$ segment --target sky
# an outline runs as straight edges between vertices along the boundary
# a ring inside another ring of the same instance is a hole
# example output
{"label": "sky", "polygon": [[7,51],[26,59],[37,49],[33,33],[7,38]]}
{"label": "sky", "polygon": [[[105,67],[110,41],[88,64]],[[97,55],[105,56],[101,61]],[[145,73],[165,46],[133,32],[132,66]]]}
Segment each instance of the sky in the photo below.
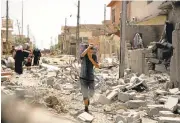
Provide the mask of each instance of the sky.
{"label": "sky", "polygon": [[[65,18],[67,18],[67,25],[76,25],[77,21],[76,16],[77,18],[77,5],[78,1],[76,0],[24,0],[24,12],[23,31],[26,36],[27,34],[27,25],[29,25],[30,31],[30,37],[34,43],[35,40],[36,45],[41,49],[45,48],[49,48],[52,40],[54,45],[58,40],[58,36],[61,32],[61,26],[65,26]],[[101,24],[104,19],[104,4],[108,4],[111,0],[80,0],[80,23],[83,24]],[[22,0],[9,0],[9,16],[14,22],[14,33],[18,34],[17,21],[18,20],[21,24],[22,20]],[[5,16],[6,14],[6,0],[1,0],[1,17]],[[110,8],[106,8],[106,19],[110,19]],[[72,15],[72,17],[69,16]]]}

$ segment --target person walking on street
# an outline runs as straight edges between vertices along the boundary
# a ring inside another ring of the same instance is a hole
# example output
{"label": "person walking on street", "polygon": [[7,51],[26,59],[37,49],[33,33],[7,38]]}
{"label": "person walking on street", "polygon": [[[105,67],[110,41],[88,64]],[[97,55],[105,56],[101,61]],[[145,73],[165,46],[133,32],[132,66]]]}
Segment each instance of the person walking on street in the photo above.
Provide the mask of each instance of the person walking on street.
{"label": "person walking on street", "polygon": [[85,107],[85,111],[88,112],[89,112],[88,107],[90,103],[90,99],[88,99],[94,95],[94,89],[95,85],[94,80],[94,72],[93,67],[99,68],[99,65],[97,61],[97,57],[94,53],[93,54],[94,50],[93,44],[88,45],[90,46],[86,45],[85,48],[86,48],[81,55],[81,67],[80,80],[81,88],[81,92],[83,96],[83,99]]}
{"label": "person walking on street", "polygon": [[15,72],[19,74],[22,74],[23,72],[23,64],[24,58],[23,51],[23,47],[22,46],[18,46],[17,49],[16,53],[14,54],[15,64]]}
{"label": "person walking on street", "polygon": [[41,56],[41,53],[39,49],[37,48],[35,48],[33,52],[34,57],[34,61],[33,65],[35,66],[39,65],[39,61]]}

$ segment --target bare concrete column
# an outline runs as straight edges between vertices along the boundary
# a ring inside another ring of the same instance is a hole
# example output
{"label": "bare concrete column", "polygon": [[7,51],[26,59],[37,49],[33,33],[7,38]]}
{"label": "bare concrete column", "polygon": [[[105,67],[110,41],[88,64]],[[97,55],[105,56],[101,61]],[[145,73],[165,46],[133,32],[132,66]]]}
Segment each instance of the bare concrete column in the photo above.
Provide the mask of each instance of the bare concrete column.
{"label": "bare concrete column", "polygon": [[175,87],[179,87],[180,90],[180,23],[177,23],[174,32],[173,30],[172,41],[173,47],[174,47],[172,60],[171,61],[171,66],[172,64],[171,68],[170,73],[171,78],[171,82],[173,82],[174,86]]}

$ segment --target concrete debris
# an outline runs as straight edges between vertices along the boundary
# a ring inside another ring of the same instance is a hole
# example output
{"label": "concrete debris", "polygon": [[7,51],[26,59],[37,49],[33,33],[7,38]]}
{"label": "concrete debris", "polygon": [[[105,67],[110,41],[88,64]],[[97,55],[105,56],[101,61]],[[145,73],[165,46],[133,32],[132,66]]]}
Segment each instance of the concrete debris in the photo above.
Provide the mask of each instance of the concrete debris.
{"label": "concrete debris", "polygon": [[70,83],[65,83],[67,84],[63,85],[63,89],[66,90],[73,90],[74,89],[72,84]]}
{"label": "concrete debris", "polygon": [[141,120],[143,121],[140,123],[158,123],[158,121],[152,120],[148,118],[142,118]]}
{"label": "concrete debris", "polygon": [[98,102],[102,104],[110,104],[111,100],[107,99],[107,97],[103,95],[99,95],[99,97],[97,101]]}
{"label": "concrete debris", "polygon": [[179,92],[179,89],[177,88],[173,88],[175,89],[169,89],[169,91],[171,94],[175,94]]}
{"label": "concrete debris", "polygon": [[79,119],[85,122],[92,122],[94,118],[93,116],[86,112],[83,113],[78,116]]}
{"label": "concrete debris", "polygon": [[48,78],[47,79],[47,84],[48,86],[52,86],[52,88],[55,82],[55,78],[54,77],[50,77]]}
{"label": "concrete debris", "polygon": [[110,100],[114,99],[118,94],[118,91],[113,91],[107,95],[107,99]]}
{"label": "concrete debris", "polygon": [[138,100],[131,100],[127,102],[128,107],[131,109],[136,109],[142,106],[143,107],[145,107],[147,105],[146,101]]}
{"label": "concrete debris", "polygon": [[127,119],[123,116],[117,116],[115,122],[116,123],[127,123]]}
{"label": "concrete debris", "polygon": [[178,100],[178,98],[170,97],[168,97],[168,99],[166,103],[165,104],[165,108],[166,108],[174,112],[177,108]]}
{"label": "concrete debris", "polygon": [[120,92],[119,92],[118,96],[118,100],[124,102],[126,102],[130,100],[130,95],[128,93]]}
{"label": "concrete debris", "polygon": [[168,117],[174,117],[176,115],[170,111],[159,111],[159,115],[161,116]]}
{"label": "concrete debris", "polygon": [[180,117],[174,117],[176,118],[168,117],[158,117],[158,123],[180,123]]}

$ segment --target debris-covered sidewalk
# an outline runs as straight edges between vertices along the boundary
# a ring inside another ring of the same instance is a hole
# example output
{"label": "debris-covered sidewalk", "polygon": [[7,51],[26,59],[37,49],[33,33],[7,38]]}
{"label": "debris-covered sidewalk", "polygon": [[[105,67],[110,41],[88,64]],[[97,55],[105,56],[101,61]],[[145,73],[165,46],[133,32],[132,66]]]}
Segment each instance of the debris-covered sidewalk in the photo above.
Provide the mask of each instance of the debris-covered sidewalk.
{"label": "debris-covered sidewalk", "polygon": [[63,57],[55,58],[50,60],[47,58],[43,58],[42,63],[39,68],[34,67],[29,71],[25,70],[23,74],[19,76],[19,75],[12,74],[12,70],[4,67],[4,71],[3,76],[8,76],[7,79],[2,79],[2,85],[1,90],[3,94],[10,95],[15,95],[19,98],[24,100],[28,103],[37,106],[41,106],[49,110],[76,120],[80,122],[81,121],[92,121],[92,123],[180,123],[180,92],[178,88],[168,89],[170,82],[169,75],[160,73],[151,74],[147,76],[143,74],[132,73],[130,69],[126,69],[124,78],[118,79],[118,67],[114,60],[111,61],[112,64],[108,64],[101,69],[95,69],[96,79],[95,78],[96,86],[95,95],[91,101],[89,111],[90,109],[90,114],[86,113],[83,113],[83,108],[82,95],[80,91],[79,78],[79,71],[80,66],[75,62],[73,62],[73,58],[62,56]]}

